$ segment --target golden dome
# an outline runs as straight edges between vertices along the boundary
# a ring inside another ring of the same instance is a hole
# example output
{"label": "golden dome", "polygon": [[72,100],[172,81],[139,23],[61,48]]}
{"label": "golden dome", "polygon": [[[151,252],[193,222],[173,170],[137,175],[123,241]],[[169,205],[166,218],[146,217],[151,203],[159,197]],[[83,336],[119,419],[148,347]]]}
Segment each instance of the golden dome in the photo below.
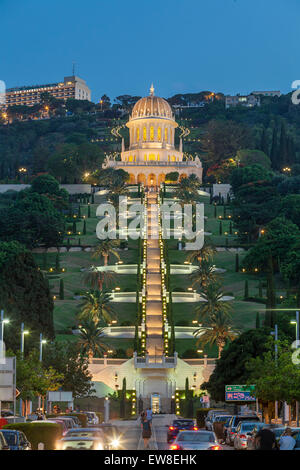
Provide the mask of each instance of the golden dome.
{"label": "golden dome", "polygon": [[131,119],[145,118],[150,117],[157,117],[170,119],[174,120],[173,113],[171,107],[167,101],[160,97],[154,96],[154,89],[153,84],[150,89],[150,95],[146,97],[142,98],[134,105],[131,116]]}

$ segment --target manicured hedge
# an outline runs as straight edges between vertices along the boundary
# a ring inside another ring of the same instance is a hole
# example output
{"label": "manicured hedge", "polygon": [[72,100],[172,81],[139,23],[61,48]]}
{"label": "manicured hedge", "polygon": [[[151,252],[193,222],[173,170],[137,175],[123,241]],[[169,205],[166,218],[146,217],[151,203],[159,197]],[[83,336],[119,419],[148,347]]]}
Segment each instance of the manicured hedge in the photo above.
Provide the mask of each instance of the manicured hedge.
{"label": "manicured hedge", "polygon": [[58,423],[31,423],[19,423],[11,424],[3,426],[3,429],[9,429],[22,431],[26,436],[28,440],[31,444],[33,450],[38,450],[38,443],[44,443],[45,450],[55,450],[57,441],[62,438],[62,425]]}

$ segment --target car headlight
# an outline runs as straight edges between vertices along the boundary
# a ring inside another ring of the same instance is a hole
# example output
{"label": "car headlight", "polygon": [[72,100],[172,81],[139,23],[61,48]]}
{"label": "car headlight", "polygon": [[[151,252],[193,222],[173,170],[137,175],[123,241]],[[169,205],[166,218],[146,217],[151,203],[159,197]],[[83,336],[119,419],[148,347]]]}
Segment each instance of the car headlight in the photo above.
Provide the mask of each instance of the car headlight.
{"label": "car headlight", "polygon": [[120,442],[119,439],[115,439],[111,442],[111,446],[116,447],[118,447]]}

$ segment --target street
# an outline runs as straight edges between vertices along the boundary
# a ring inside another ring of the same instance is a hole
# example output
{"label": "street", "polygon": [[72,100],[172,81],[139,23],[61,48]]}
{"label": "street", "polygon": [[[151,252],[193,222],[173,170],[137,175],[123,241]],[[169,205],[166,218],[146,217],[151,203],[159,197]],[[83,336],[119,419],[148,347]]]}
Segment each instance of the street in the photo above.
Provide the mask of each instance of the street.
{"label": "street", "polygon": [[[141,429],[139,420],[131,421],[114,421],[116,420],[110,422],[117,426],[122,433],[121,441],[123,450],[144,450],[144,445],[141,433]],[[177,416],[175,415],[170,414],[166,415],[154,415],[152,425],[152,436],[150,440],[150,450],[167,450],[171,447],[167,442],[167,428]],[[233,447],[222,445],[224,450],[233,450]]]}

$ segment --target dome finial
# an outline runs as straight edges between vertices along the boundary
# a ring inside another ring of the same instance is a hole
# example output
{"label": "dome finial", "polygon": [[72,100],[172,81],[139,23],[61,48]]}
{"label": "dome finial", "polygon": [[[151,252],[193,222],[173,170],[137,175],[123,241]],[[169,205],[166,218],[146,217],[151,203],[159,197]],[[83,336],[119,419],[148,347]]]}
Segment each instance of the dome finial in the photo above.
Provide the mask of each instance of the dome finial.
{"label": "dome finial", "polygon": [[154,96],[154,87],[152,82],[150,89],[150,96]]}

